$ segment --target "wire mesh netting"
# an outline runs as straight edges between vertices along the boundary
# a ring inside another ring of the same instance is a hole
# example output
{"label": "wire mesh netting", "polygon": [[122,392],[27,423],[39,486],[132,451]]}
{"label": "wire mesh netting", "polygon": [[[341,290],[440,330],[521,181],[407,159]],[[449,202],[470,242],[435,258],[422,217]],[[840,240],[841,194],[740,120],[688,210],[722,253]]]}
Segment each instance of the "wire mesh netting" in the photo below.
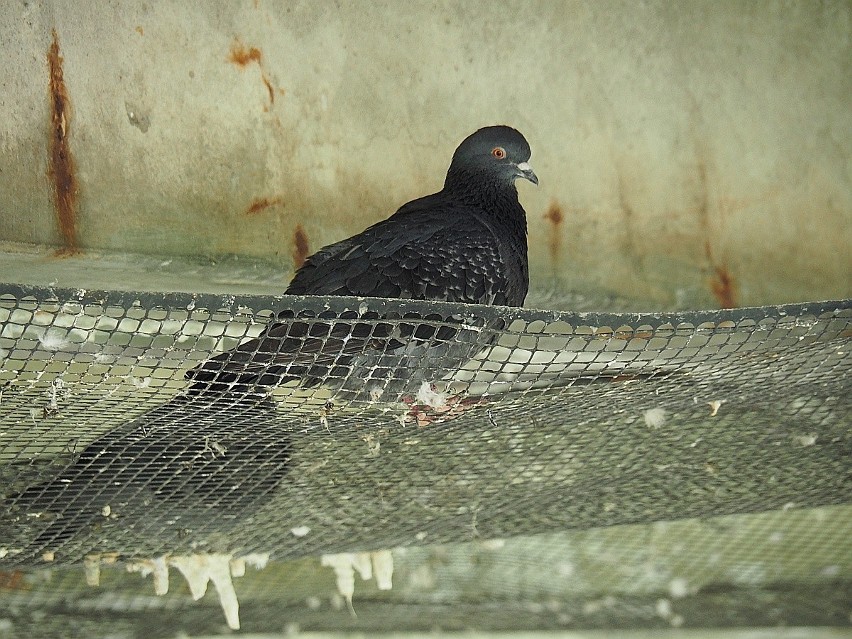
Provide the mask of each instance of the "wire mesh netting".
{"label": "wire mesh netting", "polygon": [[[310,629],[550,628],[799,624],[848,624],[852,577],[849,368],[852,306],[848,301],[675,314],[581,314],[415,301],[342,298],[217,296],[46,289],[5,285],[0,288],[0,468],[3,502],[0,512],[0,605],[16,629],[38,625],[42,636],[106,632],[151,636],[215,630],[222,625],[276,631],[291,623]],[[122,571],[152,573],[154,586]],[[210,580],[217,590],[197,604]]]}

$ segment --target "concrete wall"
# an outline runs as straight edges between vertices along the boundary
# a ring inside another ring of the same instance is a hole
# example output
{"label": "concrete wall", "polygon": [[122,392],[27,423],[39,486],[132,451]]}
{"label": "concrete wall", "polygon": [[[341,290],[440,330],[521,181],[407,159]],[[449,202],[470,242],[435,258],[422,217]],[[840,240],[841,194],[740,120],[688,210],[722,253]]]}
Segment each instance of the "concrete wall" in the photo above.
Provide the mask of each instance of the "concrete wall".
{"label": "concrete wall", "polygon": [[187,2],[5,0],[0,24],[0,240],[66,247],[162,254],[234,254],[278,261],[290,269],[294,255],[344,237],[387,215],[407,200],[439,188],[456,142],[481,125],[508,122],[526,134],[542,186],[519,185],[530,222],[533,280],[538,289],[605,291],[666,305],[755,304],[852,295],[852,108],[852,2],[388,2],[254,1]]}

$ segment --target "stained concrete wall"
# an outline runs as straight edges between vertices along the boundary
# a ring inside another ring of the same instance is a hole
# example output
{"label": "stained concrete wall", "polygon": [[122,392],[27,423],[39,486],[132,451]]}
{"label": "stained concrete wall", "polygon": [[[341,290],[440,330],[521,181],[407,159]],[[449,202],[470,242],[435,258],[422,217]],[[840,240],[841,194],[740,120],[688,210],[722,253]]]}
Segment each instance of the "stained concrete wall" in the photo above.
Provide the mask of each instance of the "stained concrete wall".
{"label": "stained concrete wall", "polygon": [[356,232],[412,198],[439,188],[456,142],[481,125],[512,123],[529,138],[541,186],[518,188],[529,215],[533,283],[538,289],[603,291],[668,305],[755,304],[852,295],[852,108],[852,2],[392,2],[350,3],[275,1],[182,2],[6,0],[0,20],[0,240],[99,250],[171,255],[238,255],[276,261],[291,269],[293,256]]}

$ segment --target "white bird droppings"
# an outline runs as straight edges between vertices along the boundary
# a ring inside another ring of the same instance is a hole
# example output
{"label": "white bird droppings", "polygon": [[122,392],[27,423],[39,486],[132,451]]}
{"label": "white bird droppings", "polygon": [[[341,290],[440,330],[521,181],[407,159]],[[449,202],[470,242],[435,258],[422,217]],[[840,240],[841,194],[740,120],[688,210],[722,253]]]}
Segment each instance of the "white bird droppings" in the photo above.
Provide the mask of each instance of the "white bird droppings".
{"label": "white bird droppings", "polygon": [[354,614],[352,599],[354,592],[355,580],[354,576],[356,569],[363,580],[371,579],[375,575],[377,585],[380,590],[388,590],[392,589],[393,557],[390,549],[367,553],[345,553],[326,555],[321,556],[321,566],[330,567],[335,571],[338,593],[345,599],[352,613]]}
{"label": "white bird droppings", "polygon": [[153,573],[155,594],[162,596],[168,592],[169,574],[169,566],[176,567],[186,580],[194,600],[199,600],[207,591],[208,583],[212,581],[216,589],[229,628],[236,630],[240,628],[238,599],[231,578],[245,575],[246,564],[259,569],[265,568],[269,560],[269,553],[252,553],[238,558],[223,554],[198,554],[186,556],[166,556],[135,561],[127,565],[128,572],[139,572],[143,577]]}
{"label": "white bird droppings", "polygon": [[653,408],[644,411],[643,416],[646,426],[653,429],[659,428],[665,424],[667,417],[666,409],[660,408]]}
{"label": "white bird droppings", "polygon": [[803,447],[813,446],[816,442],[818,438],[816,434],[809,434],[807,435],[794,436],[794,439],[797,444]]}
{"label": "white bird droppings", "polygon": [[93,554],[91,555],[87,555],[84,559],[84,564],[85,578],[87,585],[94,587],[100,586],[100,554]]}
{"label": "white bird droppings", "polygon": [[726,400],[714,400],[707,403],[711,410],[710,416],[716,416],[720,408],[725,401]]}
{"label": "white bird droppings", "polygon": [[414,400],[420,404],[426,405],[434,409],[442,408],[447,404],[447,394],[439,392],[435,389],[431,383],[427,382],[423,382],[420,386]]}

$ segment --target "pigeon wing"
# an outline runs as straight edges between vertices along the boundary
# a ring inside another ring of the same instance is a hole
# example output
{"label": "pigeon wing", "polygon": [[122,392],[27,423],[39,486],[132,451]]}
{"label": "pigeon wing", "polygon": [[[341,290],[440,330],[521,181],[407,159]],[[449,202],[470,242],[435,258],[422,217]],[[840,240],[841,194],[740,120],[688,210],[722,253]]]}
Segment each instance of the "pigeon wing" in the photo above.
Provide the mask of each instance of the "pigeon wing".
{"label": "pigeon wing", "polygon": [[[408,204],[394,215],[351,238],[324,248],[306,261],[287,290],[286,294],[366,296],[390,298],[429,299],[474,303],[505,303],[506,279],[502,276],[500,245],[488,227],[450,204],[435,201],[435,195]],[[378,321],[353,322],[358,316],[326,322],[308,322],[279,314],[278,319],[267,327],[261,335],[211,359],[187,373],[188,378],[207,387],[217,384],[223,390],[237,384],[272,385],[301,377],[319,377],[334,370],[334,366],[345,366],[350,358],[367,350],[385,350],[401,346],[416,333],[420,335],[434,333],[413,328],[402,334],[394,325]],[[445,331],[439,335],[443,340],[449,337]]]}

